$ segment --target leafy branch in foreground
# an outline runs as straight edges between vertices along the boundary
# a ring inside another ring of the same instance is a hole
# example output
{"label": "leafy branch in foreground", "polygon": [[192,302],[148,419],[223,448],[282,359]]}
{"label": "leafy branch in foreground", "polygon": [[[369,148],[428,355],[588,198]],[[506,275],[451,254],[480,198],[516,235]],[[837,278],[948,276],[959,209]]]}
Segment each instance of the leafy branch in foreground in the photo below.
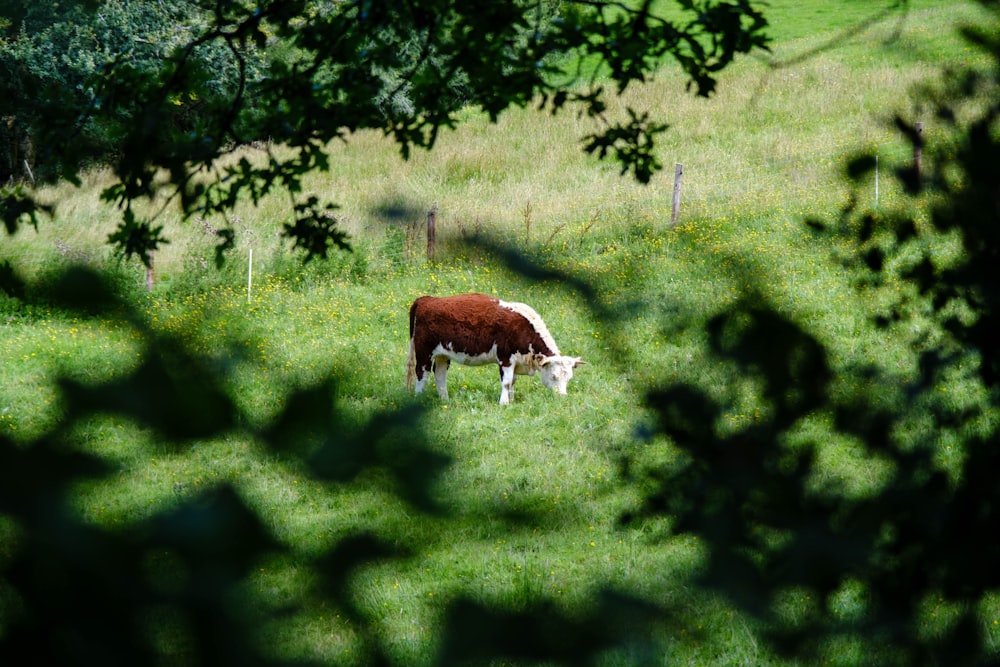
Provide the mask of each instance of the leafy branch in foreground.
{"label": "leafy branch in foreground", "polygon": [[[462,508],[439,483],[451,460],[430,445],[422,408],[414,403],[364,416],[346,406],[332,376],[301,388],[276,387],[275,398],[283,406],[266,424],[242,412],[236,399],[236,369],[186,345],[183,332],[158,335],[91,270],[69,269],[53,286],[49,297],[69,313],[101,318],[131,328],[142,350],[137,367],[114,377],[89,382],[55,377],[62,413],[52,430],[16,441],[0,435],[0,663],[15,664],[30,653],[38,664],[64,665],[177,663],[195,665],[318,665],[285,655],[272,639],[290,618],[319,609],[337,661],[350,652],[352,664],[379,665],[403,664],[369,603],[358,598],[356,587],[371,567],[387,563],[406,569],[443,537],[486,522],[509,534],[531,530],[560,511],[549,507],[508,515],[495,508]],[[324,545],[307,547],[274,534],[269,509],[259,506],[237,479],[209,481],[200,493],[177,492],[155,509],[145,507],[128,521],[110,526],[82,513],[77,503],[81,486],[111,484],[121,473],[121,462],[87,449],[80,439],[81,428],[107,414],[138,427],[148,436],[132,444],[138,457],[183,456],[211,441],[240,440],[261,448],[275,469],[286,468],[332,490],[359,483],[391,505],[379,509],[400,514],[400,521],[333,527]],[[506,657],[565,665],[593,664],[604,650],[649,651],[649,629],[663,611],[627,596],[606,592],[586,611],[568,609],[550,593],[538,591],[516,606],[483,598],[472,589],[442,603],[427,632],[441,644],[427,647],[425,664],[452,665]],[[294,571],[295,591],[278,594],[258,582],[261,571]]]}
{"label": "leafy branch in foreground", "polygon": [[[1000,279],[996,165],[1000,163],[1000,38],[1000,8],[991,1],[989,23],[965,32],[992,60],[988,69],[954,68],[928,98],[942,129],[940,141],[924,146],[925,172],[906,165],[896,174],[913,200],[899,211],[863,212],[849,205],[839,223],[808,222],[820,240],[840,250],[837,258],[870,308],[868,325],[910,350],[912,367],[887,367],[866,359],[834,367],[826,348],[802,326],[757,297],[713,318],[708,328],[713,356],[755,387],[760,417],[736,428],[724,418],[732,406],[708,388],[667,383],[649,393],[647,401],[658,417],[658,431],[680,446],[684,457],[675,465],[643,472],[634,460],[629,469],[647,493],[628,520],[669,515],[676,532],[700,535],[711,554],[701,580],[762,620],[772,646],[802,660],[847,646],[873,664],[994,664],[997,658],[995,627],[1000,601],[1000,491],[995,472],[1000,463]],[[831,477],[823,462],[824,449],[850,447],[874,478],[864,491]],[[847,173],[859,178],[875,165],[873,155],[852,160]],[[896,127],[913,142],[924,141],[906,121],[897,118]]]}
{"label": "leafy branch in foreground", "polygon": [[35,200],[22,185],[17,185],[11,188],[0,188],[0,216],[9,235],[13,235],[25,221],[29,222],[33,228],[37,229],[40,214],[46,214],[50,216],[54,215],[54,206],[43,204]]}
{"label": "leafy branch in foreground", "polygon": [[[327,168],[324,145],[363,129],[377,129],[393,139],[406,157],[413,148],[432,148],[440,131],[456,126],[456,112],[466,106],[480,107],[494,122],[503,111],[542,100],[554,113],[573,105],[595,118],[604,118],[607,79],[620,93],[633,83],[644,82],[673,56],[699,95],[711,95],[717,74],[739,54],[767,47],[764,16],[749,0],[680,2],[680,17],[673,21],[659,14],[656,3],[530,0],[497,3],[424,0],[402,3],[279,1],[232,3],[216,0],[200,12],[192,2],[182,6],[191,15],[182,32],[167,34],[169,47],[137,60],[131,51],[109,49],[109,62],[96,67],[79,96],[58,85],[42,91],[37,110],[26,119],[37,144],[44,141],[53,177],[73,179],[91,162],[110,161],[118,180],[104,195],[128,212],[136,200],[153,198],[161,189],[178,202],[184,217],[224,215],[244,196],[256,201],[276,191],[289,193],[300,218],[320,219],[324,206],[296,201],[306,173]],[[624,121],[607,122],[585,141],[585,150],[612,157],[644,183],[660,166],[654,155],[655,137],[667,128],[632,110]],[[278,159],[272,152],[266,165],[213,171],[218,158],[257,141],[293,148],[291,157]],[[122,252],[144,258],[154,247],[152,237],[127,232],[111,237]],[[55,140],[59,133],[81,136],[82,129],[105,138],[99,145],[74,140],[63,146]],[[330,227],[328,243],[297,243],[310,258],[327,245],[344,247]],[[141,228],[154,228],[149,220],[136,223]],[[33,36],[17,34],[21,44]],[[220,87],[218,71],[227,73]]]}

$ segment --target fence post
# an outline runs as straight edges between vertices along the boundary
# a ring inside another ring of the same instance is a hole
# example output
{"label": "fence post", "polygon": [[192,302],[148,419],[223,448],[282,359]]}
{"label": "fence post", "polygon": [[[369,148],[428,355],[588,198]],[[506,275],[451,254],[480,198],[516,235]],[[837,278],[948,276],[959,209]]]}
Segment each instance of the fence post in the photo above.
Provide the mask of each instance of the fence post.
{"label": "fence post", "polygon": [[923,136],[923,122],[916,122],[914,126],[916,134],[914,145],[914,152],[913,157],[915,174],[919,182],[922,175],[922,158]]}
{"label": "fence post", "polygon": [[249,248],[248,268],[247,291],[247,303],[249,304],[251,301],[252,279],[253,267],[253,248]]}
{"label": "fence post", "polygon": [[150,250],[149,255],[149,263],[146,268],[146,288],[147,292],[152,292],[154,288],[155,284],[154,253]]}
{"label": "fence post", "polygon": [[428,261],[433,262],[435,259],[436,245],[436,220],[437,204],[427,213],[427,257]]}
{"label": "fence post", "polygon": [[678,162],[675,166],[674,190],[673,191],[671,221],[670,225],[671,229],[675,227],[678,221],[681,191],[681,187],[683,172],[683,165]]}

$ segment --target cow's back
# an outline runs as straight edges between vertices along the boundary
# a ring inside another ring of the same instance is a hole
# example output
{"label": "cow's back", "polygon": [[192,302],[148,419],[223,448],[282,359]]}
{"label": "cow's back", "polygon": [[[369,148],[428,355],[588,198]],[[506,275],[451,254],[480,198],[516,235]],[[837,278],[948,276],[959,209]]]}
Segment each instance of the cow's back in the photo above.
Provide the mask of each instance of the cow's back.
{"label": "cow's back", "polygon": [[[482,344],[485,339],[493,337],[498,327],[509,325],[508,318],[498,306],[499,300],[483,294],[473,293],[446,297],[422,296],[415,300],[411,307],[410,316],[411,337],[431,346],[441,343],[454,345],[456,349],[467,351]],[[493,345],[491,340],[487,349]]]}
{"label": "cow's back", "polygon": [[[517,352],[525,353],[529,350],[547,354],[557,354],[558,350],[544,341],[536,327],[540,320],[534,312],[521,304],[510,304],[506,306],[498,299],[479,293],[472,293],[446,297],[423,296],[415,300],[410,309],[410,333],[420,351],[440,344],[465,353],[478,354],[488,352],[495,344],[499,353],[504,356]],[[538,319],[538,323],[533,322],[516,308],[510,306],[517,306],[528,311]]]}

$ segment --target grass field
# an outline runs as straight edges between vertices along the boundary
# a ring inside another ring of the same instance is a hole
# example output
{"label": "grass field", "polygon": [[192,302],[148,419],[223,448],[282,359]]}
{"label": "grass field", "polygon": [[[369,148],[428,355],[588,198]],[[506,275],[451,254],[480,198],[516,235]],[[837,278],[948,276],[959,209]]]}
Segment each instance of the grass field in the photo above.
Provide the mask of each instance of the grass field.
{"label": "grass field", "polygon": [[[660,379],[694,379],[735,400],[726,418],[739,425],[758,418],[752,387],[707,359],[701,323],[748,292],[757,291],[832,350],[834,365],[868,360],[905,375],[917,362],[904,343],[865,324],[868,310],[801,222],[805,217],[835,218],[848,196],[842,160],[856,151],[876,148],[885,167],[877,205],[891,207],[902,200],[889,172],[911,156],[889,125],[893,112],[923,120],[930,142],[936,128],[912,95],[914,85],[936,74],[939,64],[969,57],[965,46],[948,26],[977,15],[972,2],[913,0],[909,13],[853,31],[876,11],[860,0],[771,1],[774,53],[745,59],[723,74],[717,95],[707,101],[687,96],[675,71],[625,95],[629,104],[662,112],[673,126],[659,152],[666,168],[644,189],[580,152],[576,139],[592,129],[586,120],[517,110],[492,126],[475,111],[434,149],[405,161],[379,135],[363,134],[332,148],[331,172],[312,175],[311,191],[337,201],[355,252],[304,266],[276,237],[289,203],[278,197],[234,212],[239,247],[223,270],[214,269],[208,227],[224,222],[164,220],[173,243],[156,256],[157,285],[146,294],[143,268],[111,259],[104,241],[116,218],[95,194],[110,177],[97,170],[79,190],[60,185],[45,192],[59,206],[56,219],[3,241],[0,256],[41,282],[52,268],[78,261],[108,267],[138,313],[139,324],[76,316],[42,303],[23,305],[0,295],[0,431],[22,442],[53,428],[61,416],[56,375],[92,383],[123,376],[140,363],[146,334],[177,337],[186,349],[225,369],[242,415],[253,428],[264,428],[280,413],[290,392],[337,377],[335,399],[348,431],[368,417],[410,404],[403,383],[409,305],[417,295],[479,291],[531,304],[543,317],[563,352],[587,359],[562,398],[529,377],[518,382],[512,406],[499,407],[496,371],[452,366],[449,402],[428,391],[416,401],[427,409],[423,428],[433,449],[451,460],[434,493],[450,512],[449,519],[413,510],[375,473],[341,485],[311,479],[296,462],[239,433],[179,450],[161,449],[144,428],[113,416],[93,417],[73,434],[82,448],[114,462],[116,475],[79,489],[74,501],[79,514],[97,525],[128,526],[218,483],[232,483],[282,544],[305,556],[361,529],[419,550],[408,559],[364,568],[353,580],[351,596],[385,641],[396,665],[428,664],[438,638],[432,634],[445,604],[461,595],[515,606],[546,595],[566,610],[587,609],[603,586],[678,605],[686,614],[655,637],[662,664],[797,664],[773,655],[755,638],[753,625],[722,600],[692,585],[705,553],[698,541],[653,524],[621,528],[618,518],[636,503],[636,490],[623,482],[619,461],[625,451],[654,467],[678,455],[667,441],[642,441],[642,394]],[[363,641],[336,610],[302,597],[305,576],[292,559],[262,563],[251,584],[268,605],[297,604],[300,611],[275,626],[266,639],[276,654],[350,665],[360,660]],[[591,283],[593,300],[563,283],[530,281],[461,240],[500,237],[544,265]],[[848,443],[832,442],[822,454],[827,480],[862,493],[878,483],[880,470]],[[437,207],[441,248],[434,264],[425,261],[422,223],[430,207]],[[848,642],[828,648],[824,664],[879,664]],[[674,163],[685,164],[681,224],[669,230]],[[994,610],[984,610],[984,622],[1000,643]],[[840,614],[856,613],[859,602],[844,594]],[[616,313],[612,320],[595,314],[594,301]],[[874,181],[860,192],[875,206]],[[827,426],[819,419],[810,425],[821,440]],[[248,251],[253,249],[253,279],[248,291]],[[533,517],[527,524],[507,518],[518,511]],[[632,664],[629,656],[611,656],[607,664]]]}

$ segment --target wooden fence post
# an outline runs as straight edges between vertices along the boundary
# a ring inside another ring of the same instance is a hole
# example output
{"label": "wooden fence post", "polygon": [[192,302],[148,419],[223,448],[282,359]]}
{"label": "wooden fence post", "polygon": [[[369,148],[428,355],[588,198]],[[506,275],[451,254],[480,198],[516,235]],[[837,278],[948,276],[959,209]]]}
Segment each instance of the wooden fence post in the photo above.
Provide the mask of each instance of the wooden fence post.
{"label": "wooden fence post", "polygon": [[672,206],[671,221],[670,225],[671,229],[675,227],[678,221],[681,192],[681,187],[683,172],[683,166],[680,162],[675,165],[675,175],[672,202]]}
{"label": "wooden fence post", "polygon": [[154,259],[153,252],[149,251],[149,263],[146,269],[146,288],[147,292],[152,292],[155,285],[155,278]]}
{"label": "wooden fence post", "polygon": [[427,257],[428,261],[433,262],[435,259],[436,247],[436,220],[437,204],[427,213]]}
{"label": "wooden fence post", "polygon": [[914,153],[913,157],[915,174],[919,182],[922,175],[922,159],[923,137],[923,122],[916,122],[914,126],[916,137],[914,143]]}

